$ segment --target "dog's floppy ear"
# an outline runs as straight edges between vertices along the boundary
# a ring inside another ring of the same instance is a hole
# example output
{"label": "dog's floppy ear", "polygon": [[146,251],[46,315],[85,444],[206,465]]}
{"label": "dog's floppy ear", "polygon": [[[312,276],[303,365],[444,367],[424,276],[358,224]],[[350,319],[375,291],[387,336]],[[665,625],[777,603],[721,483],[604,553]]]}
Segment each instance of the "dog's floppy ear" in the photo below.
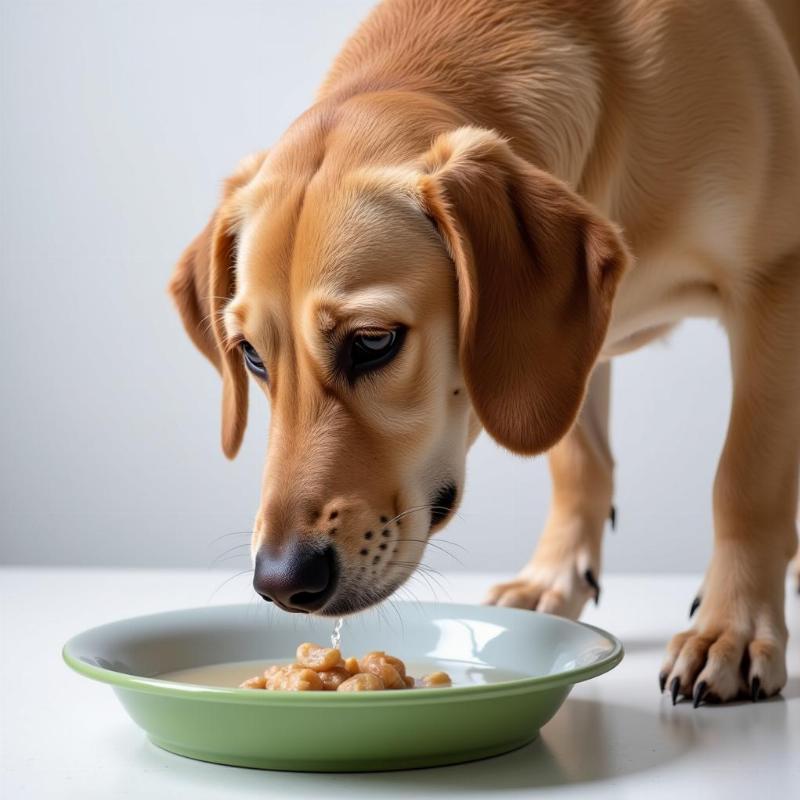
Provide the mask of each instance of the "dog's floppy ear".
{"label": "dog's floppy ear", "polygon": [[440,135],[424,158],[418,188],[425,211],[437,227],[455,265],[459,304],[459,343],[462,371],[474,408],[487,432],[501,444],[520,454],[534,454],[552,447],[571,427],[581,406],[589,376],[605,336],[616,286],[630,258],[616,229],[558,179],[538,169],[516,155],[506,141],[492,131],[467,127]]}
{"label": "dog's floppy ear", "polygon": [[226,203],[237,189],[243,186],[255,175],[267,153],[259,153],[243,160],[233,175],[225,181],[219,206],[206,226],[184,251],[174,270],[168,289],[177,307],[186,330],[193,342],[220,372],[223,382],[222,413],[222,450],[228,458],[233,458],[239,450],[247,421],[247,375],[238,350],[227,347],[221,311],[233,295],[235,287],[234,267],[236,246],[235,235],[235,221],[226,208]]}

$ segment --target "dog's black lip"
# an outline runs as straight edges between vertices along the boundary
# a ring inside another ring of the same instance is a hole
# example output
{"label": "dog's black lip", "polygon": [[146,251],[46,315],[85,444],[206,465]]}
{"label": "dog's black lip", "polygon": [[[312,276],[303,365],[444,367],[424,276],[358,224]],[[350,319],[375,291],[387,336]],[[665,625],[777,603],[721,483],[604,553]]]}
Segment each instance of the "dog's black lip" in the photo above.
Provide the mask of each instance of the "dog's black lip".
{"label": "dog's black lip", "polygon": [[361,612],[378,605],[388,599],[405,581],[396,581],[382,589],[379,595],[369,597],[359,594],[354,597],[340,599],[332,598],[329,604],[317,611],[313,612],[315,615],[327,617],[342,617]]}
{"label": "dog's black lip", "polygon": [[430,528],[432,529],[443,522],[450,516],[458,498],[458,487],[454,481],[447,481],[440,486],[435,495],[432,501]]}

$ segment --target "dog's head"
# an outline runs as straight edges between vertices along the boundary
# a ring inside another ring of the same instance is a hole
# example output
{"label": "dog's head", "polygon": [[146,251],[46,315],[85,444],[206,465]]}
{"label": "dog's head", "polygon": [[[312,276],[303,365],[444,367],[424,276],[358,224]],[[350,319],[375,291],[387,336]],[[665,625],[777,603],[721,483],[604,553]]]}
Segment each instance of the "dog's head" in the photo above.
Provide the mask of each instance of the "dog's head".
{"label": "dog's head", "polygon": [[447,523],[463,492],[466,450],[482,425],[498,442],[516,453],[535,454],[553,445],[573,424],[608,323],[614,291],[628,258],[617,232],[564,184],[520,159],[503,139],[485,129],[461,128],[440,134],[429,149],[401,163],[341,156],[348,143],[297,132],[273,151],[246,159],[226,183],[218,210],[178,263],[170,288],[191,338],[223,375],[222,446],[227,457],[235,457],[244,433],[249,373],[271,404],[270,443],[252,542],[256,591],[287,609],[337,615],[362,608],[389,596],[416,568],[429,535]]}

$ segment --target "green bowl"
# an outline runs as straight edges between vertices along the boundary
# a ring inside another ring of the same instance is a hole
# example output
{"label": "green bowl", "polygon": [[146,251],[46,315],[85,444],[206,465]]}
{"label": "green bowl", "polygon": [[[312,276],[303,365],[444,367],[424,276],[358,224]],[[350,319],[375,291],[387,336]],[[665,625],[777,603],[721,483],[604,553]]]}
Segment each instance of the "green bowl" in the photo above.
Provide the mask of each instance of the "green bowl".
{"label": "green bowl", "polygon": [[292,661],[295,648],[302,641],[328,642],[333,620],[287,614],[271,607],[221,606],[174,611],[124,620],[91,629],[72,638],[63,648],[65,662],[80,674],[111,685],[130,716],[158,747],[193,759],[247,767],[301,771],[364,771],[415,768],[464,762],[504,753],[529,743],[563,703],[573,685],[607,672],[621,661],[624,649],[615,637],[597,628],[547,615],[507,608],[440,603],[396,602],[392,619],[370,612],[348,619],[343,630],[342,651],[351,656],[380,648],[409,662],[409,673],[420,676],[413,664],[439,665],[458,677],[487,682],[446,688],[354,693],[316,692],[295,693],[224,688],[159,679],[164,673],[229,662]]}

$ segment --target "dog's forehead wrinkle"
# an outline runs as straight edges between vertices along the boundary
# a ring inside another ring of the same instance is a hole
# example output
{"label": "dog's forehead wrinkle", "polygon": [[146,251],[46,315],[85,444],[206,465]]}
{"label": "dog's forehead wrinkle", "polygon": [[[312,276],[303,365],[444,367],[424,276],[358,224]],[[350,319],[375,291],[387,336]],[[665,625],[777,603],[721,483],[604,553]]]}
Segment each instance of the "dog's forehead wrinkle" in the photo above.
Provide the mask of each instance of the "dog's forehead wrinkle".
{"label": "dog's forehead wrinkle", "polygon": [[336,325],[336,318],[332,313],[329,307],[319,307],[316,309],[317,319],[317,324],[320,330],[324,333],[329,333],[335,329]]}
{"label": "dog's forehead wrinkle", "polygon": [[307,298],[303,315],[307,322],[302,328],[313,343],[320,336],[326,343],[330,334],[340,325],[349,323],[353,327],[378,327],[397,324],[412,325],[416,319],[414,302],[407,292],[401,286],[381,283],[370,284],[367,280],[365,286],[339,287],[337,291],[316,292]]}
{"label": "dog's forehead wrinkle", "polygon": [[371,272],[382,275],[399,263],[409,267],[429,240],[423,218],[414,212],[391,189],[378,192],[353,183],[330,185],[321,181],[317,186],[310,187],[306,204],[298,222],[299,238],[306,244],[297,254],[296,266],[299,276],[311,284],[321,281],[336,283],[349,279],[355,274],[362,276]]}

